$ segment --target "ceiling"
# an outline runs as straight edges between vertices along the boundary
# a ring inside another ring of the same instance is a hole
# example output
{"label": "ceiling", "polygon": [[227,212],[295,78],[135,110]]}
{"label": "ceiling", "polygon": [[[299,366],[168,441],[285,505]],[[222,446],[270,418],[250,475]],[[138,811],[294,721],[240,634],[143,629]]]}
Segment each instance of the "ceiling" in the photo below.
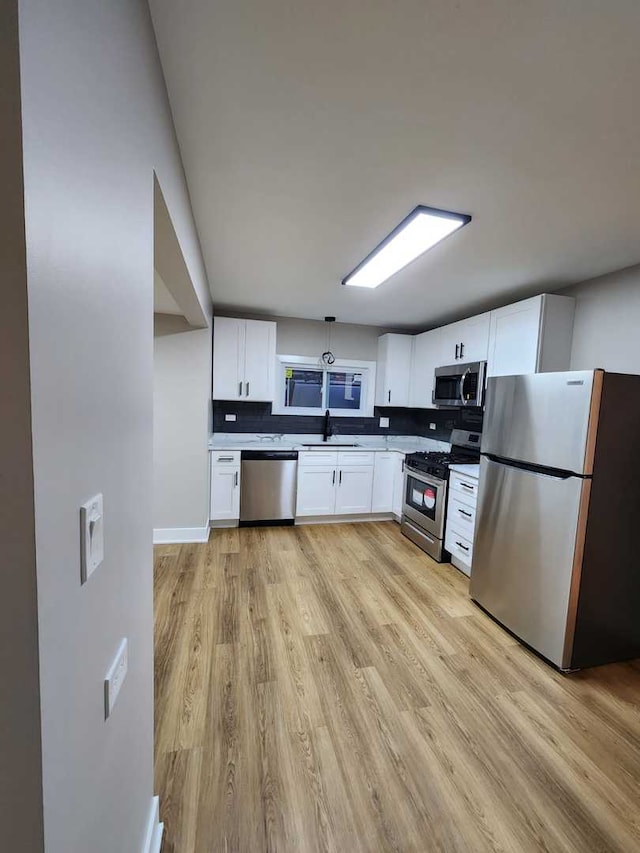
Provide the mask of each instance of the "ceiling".
{"label": "ceiling", "polygon": [[[339,321],[421,329],[541,290],[554,289],[639,262],[638,215],[640,195],[638,82],[640,78],[640,4],[635,0],[481,0],[236,0],[232,2],[149,0],[215,307],[311,318],[336,315]],[[375,290],[341,287],[340,280],[418,203],[471,214],[474,221]]]}

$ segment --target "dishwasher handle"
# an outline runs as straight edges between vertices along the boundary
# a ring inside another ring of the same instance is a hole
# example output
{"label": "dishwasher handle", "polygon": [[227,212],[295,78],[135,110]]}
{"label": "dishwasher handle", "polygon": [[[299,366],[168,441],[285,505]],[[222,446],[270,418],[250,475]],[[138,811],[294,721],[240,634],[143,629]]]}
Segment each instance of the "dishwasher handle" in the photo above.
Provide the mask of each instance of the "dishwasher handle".
{"label": "dishwasher handle", "polygon": [[294,461],[298,460],[298,451],[245,450],[241,452],[241,461]]}

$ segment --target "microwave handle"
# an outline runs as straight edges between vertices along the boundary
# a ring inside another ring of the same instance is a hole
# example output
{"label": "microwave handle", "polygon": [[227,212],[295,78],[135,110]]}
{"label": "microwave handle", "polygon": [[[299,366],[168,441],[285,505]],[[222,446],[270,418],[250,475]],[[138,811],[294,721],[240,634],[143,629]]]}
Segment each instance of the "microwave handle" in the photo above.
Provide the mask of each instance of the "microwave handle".
{"label": "microwave handle", "polygon": [[460,383],[460,399],[462,404],[465,405],[464,388],[467,375],[470,373],[470,368],[467,368],[464,372],[461,378]]}

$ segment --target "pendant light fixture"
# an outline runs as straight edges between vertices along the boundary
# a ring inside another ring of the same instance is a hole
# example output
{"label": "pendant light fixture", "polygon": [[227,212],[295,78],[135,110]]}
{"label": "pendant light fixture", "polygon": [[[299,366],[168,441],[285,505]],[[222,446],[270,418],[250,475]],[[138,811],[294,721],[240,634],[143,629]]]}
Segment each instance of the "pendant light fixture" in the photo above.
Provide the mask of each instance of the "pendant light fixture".
{"label": "pendant light fixture", "polygon": [[332,325],[336,320],[335,316],[325,316],[324,320],[327,325],[327,350],[322,353],[321,360],[324,365],[331,366],[335,361],[335,357],[331,350],[332,329]]}

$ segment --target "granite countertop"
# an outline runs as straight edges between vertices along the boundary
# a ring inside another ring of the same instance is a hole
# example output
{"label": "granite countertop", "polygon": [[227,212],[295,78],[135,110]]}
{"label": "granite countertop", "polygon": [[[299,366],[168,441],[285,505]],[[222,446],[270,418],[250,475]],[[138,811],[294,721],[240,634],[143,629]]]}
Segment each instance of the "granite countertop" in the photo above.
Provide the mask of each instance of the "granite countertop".
{"label": "granite countertop", "polygon": [[340,449],[340,445],[354,444],[358,447],[344,447],[345,450],[356,451],[386,450],[407,453],[418,451],[448,451],[450,447],[449,443],[420,436],[343,435],[334,436],[324,443],[320,434],[303,435],[299,434],[285,435],[242,433],[217,433],[209,436],[209,450],[256,450],[260,449],[291,450],[305,451],[304,444],[323,444],[323,449]]}
{"label": "granite countertop", "polygon": [[457,472],[473,478],[479,479],[480,473],[480,464],[453,464],[449,466],[450,471]]}

